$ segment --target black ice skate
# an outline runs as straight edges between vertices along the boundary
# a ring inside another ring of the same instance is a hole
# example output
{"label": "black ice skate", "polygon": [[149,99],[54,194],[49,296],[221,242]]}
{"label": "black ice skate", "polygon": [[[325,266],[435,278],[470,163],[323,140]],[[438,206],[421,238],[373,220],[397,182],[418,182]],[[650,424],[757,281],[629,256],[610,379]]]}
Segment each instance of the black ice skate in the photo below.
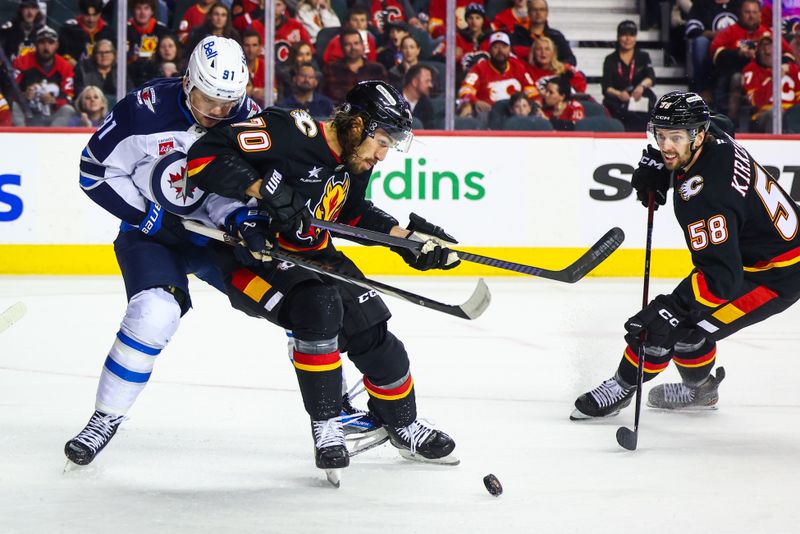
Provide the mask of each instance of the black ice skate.
{"label": "black ice skate", "polygon": [[718,390],[719,384],[725,377],[725,372],[723,366],[716,369],[716,376],[710,375],[701,383],[697,385],[689,385],[682,383],[669,383],[656,386],[649,392],[647,406],[654,408],[668,410],[695,410],[716,409],[716,405],[719,399]]}
{"label": "black ice skate", "polygon": [[389,438],[386,431],[376,417],[370,412],[362,410],[353,406],[350,399],[349,394],[343,394],[341,417],[350,457],[356,455],[385,443]]}
{"label": "black ice skate", "polygon": [[455,447],[455,441],[442,431],[434,429],[425,422],[419,419],[405,427],[392,427],[386,426],[390,442],[399,450],[400,455],[407,459],[415,461],[448,465],[458,465],[461,461],[451,454]]}
{"label": "black ice skate", "polygon": [[615,377],[604,381],[601,385],[579,397],[575,402],[575,409],[569,417],[574,421],[615,416],[624,408],[630,404],[636,390],[635,386],[629,385]]}
{"label": "black ice skate", "polygon": [[76,436],[65,444],[65,454],[70,462],[80,466],[87,465],[93,461],[96,456],[108,443],[115,434],[119,426],[126,417],[118,415],[110,415],[96,410],[84,429]]}
{"label": "black ice skate", "polygon": [[317,467],[326,471],[326,476],[329,482],[338,488],[340,484],[340,475],[339,470],[349,466],[349,454],[345,445],[345,436],[341,416],[326,420],[312,421],[311,425],[315,444],[315,459]]}

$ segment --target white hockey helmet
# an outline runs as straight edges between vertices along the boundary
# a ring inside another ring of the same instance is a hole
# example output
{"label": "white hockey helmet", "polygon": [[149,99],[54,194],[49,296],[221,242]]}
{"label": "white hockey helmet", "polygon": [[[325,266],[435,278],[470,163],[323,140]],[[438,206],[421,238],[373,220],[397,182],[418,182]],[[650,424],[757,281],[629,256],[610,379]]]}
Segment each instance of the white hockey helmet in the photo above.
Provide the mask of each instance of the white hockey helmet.
{"label": "white hockey helmet", "polygon": [[240,45],[232,39],[214,36],[208,36],[197,45],[191,54],[186,72],[186,91],[187,97],[195,87],[206,96],[228,101],[239,101],[245,97],[249,75],[244,54]]}

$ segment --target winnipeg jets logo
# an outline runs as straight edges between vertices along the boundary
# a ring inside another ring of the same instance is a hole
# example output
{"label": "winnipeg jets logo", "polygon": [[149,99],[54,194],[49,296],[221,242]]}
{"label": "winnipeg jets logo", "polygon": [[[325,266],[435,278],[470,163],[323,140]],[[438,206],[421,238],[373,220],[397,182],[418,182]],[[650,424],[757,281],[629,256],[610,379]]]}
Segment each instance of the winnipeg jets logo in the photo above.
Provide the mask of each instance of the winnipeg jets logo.
{"label": "winnipeg jets logo", "polygon": [[193,199],[194,197],[193,193],[196,188],[188,186],[188,177],[186,173],[186,166],[181,165],[178,172],[169,174],[169,184],[175,191],[175,199],[180,201],[185,204],[187,199]]}
{"label": "winnipeg jets logo", "polygon": [[195,211],[203,202],[206,196],[205,192],[190,183],[186,170],[186,154],[178,150],[173,150],[157,160],[153,168],[150,178],[150,186],[153,199],[168,211],[180,215],[188,215]]}
{"label": "winnipeg jets logo", "polygon": [[686,180],[679,186],[678,191],[679,195],[683,201],[687,201],[694,196],[700,193],[704,185],[704,180],[702,176],[697,175]]}

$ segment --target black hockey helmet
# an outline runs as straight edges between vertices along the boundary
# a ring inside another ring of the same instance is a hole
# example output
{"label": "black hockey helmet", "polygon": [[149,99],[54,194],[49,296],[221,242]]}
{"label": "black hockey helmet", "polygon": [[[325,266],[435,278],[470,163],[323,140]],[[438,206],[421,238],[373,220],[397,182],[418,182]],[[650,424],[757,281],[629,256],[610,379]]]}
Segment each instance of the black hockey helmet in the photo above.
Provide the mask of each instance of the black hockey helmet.
{"label": "black hockey helmet", "polygon": [[397,90],[386,82],[374,80],[368,80],[357,84],[346,94],[344,111],[348,113],[360,113],[367,116],[363,137],[368,135],[372,137],[377,129],[383,129],[395,142],[394,148],[402,152],[407,152],[413,137],[412,128],[412,114],[407,101]]}
{"label": "black hockey helmet", "polygon": [[676,129],[687,129],[692,143],[699,131],[707,131],[710,125],[710,114],[708,106],[698,94],[692,92],[674,91],[664,95],[657,101],[651,113],[649,129],[655,135],[655,128]]}

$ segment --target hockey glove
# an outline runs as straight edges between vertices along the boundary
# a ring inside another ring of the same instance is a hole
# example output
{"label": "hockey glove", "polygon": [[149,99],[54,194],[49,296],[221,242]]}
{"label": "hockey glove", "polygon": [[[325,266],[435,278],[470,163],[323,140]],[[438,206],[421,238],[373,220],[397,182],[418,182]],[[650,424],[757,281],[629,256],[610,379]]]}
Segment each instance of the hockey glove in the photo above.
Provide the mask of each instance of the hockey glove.
{"label": "hockey glove", "polygon": [[654,191],[655,209],[666,203],[667,195],[670,185],[671,172],[666,169],[661,152],[649,145],[643,151],[638,167],[633,174],[631,183],[636,192],[637,199],[647,208],[648,202],[648,192]]}
{"label": "hockey glove", "polygon": [[449,270],[460,264],[457,254],[449,249],[448,245],[457,243],[457,241],[440,227],[428,222],[423,218],[411,212],[410,221],[406,228],[412,232],[406,238],[422,242],[423,246],[419,252],[394,246],[390,249],[399,254],[410,267],[423,271],[431,269],[438,269]]}
{"label": "hockey glove", "polygon": [[184,228],[180,217],[169,212],[160,205],[154,202],[150,202],[147,214],[140,224],[136,227],[143,233],[164,245],[171,246],[193,242],[193,234]]}
{"label": "hockey glove", "polygon": [[268,211],[271,218],[270,229],[278,233],[305,233],[309,228],[310,213],[306,206],[307,200],[283,182],[283,177],[276,169],[270,177],[265,177],[259,191],[262,198],[259,202],[259,206],[264,208]]}
{"label": "hockey glove", "polygon": [[[244,207],[236,210],[227,217],[225,226],[230,234],[241,237],[242,241],[234,249],[234,255],[240,263],[246,266],[258,266],[262,264],[262,259],[257,258],[253,253],[264,253],[272,249],[274,233],[269,230],[270,217],[266,211]],[[270,257],[265,254],[263,261],[270,261]]]}
{"label": "hockey glove", "polygon": [[693,330],[684,320],[685,315],[672,301],[667,295],[659,295],[649,304],[635,315],[627,320],[624,326],[628,333],[625,338],[629,345],[634,346],[641,341],[640,336],[644,333],[644,340],[647,345],[669,349],[689,336]]}

